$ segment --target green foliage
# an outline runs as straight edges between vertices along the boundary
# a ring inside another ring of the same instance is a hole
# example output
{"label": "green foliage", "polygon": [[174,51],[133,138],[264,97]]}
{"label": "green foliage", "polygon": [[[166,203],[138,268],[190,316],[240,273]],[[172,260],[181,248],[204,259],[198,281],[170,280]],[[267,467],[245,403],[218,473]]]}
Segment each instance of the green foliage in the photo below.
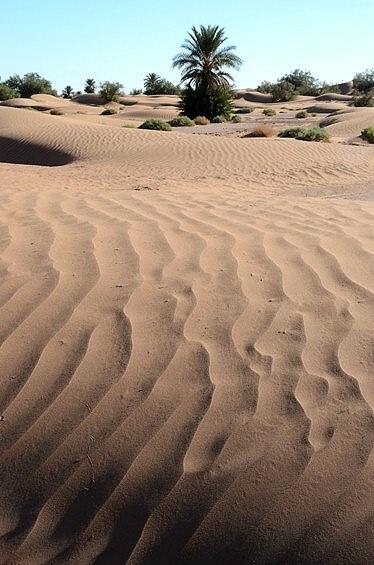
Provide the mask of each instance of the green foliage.
{"label": "green foliage", "polygon": [[266,108],[263,110],[263,114],[268,117],[272,117],[276,115],[276,110],[275,110],[272,108]]}
{"label": "green foliage", "polygon": [[367,141],[371,144],[374,144],[374,127],[368,127],[363,130],[362,129],[361,135],[362,139],[366,140]]}
{"label": "green foliage", "polygon": [[198,116],[194,119],[194,123],[197,125],[208,125],[210,123],[209,119],[204,116]]}
{"label": "green foliage", "polygon": [[62,92],[62,97],[66,99],[71,99],[73,95],[73,88],[69,85],[67,85]]}
{"label": "green foliage", "polygon": [[308,111],[304,110],[300,110],[302,111],[297,112],[295,116],[298,120],[299,119],[307,118],[309,115]]}
{"label": "green foliage", "polygon": [[372,68],[356,74],[353,80],[353,85],[355,90],[359,93],[368,93],[374,90],[374,68]]}
{"label": "green foliage", "polygon": [[310,141],[316,141],[318,142],[323,141],[325,142],[330,140],[330,134],[324,128],[318,127],[304,128],[299,127],[295,128],[289,128],[282,131],[278,134],[279,137],[286,138],[294,138],[299,140]]}
{"label": "green foliage", "polygon": [[242,117],[239,115],[233,115],[231,119],[231,122],[235,124],[240,123],[243,121]]}
{"label": "green foliage", "polygon": [[60,116],[64,115],[64,113],[61,109],[57,108],[55,109],[51,109],[50,111],[50,115]]}
{"label": "green foliage", "polygon": [[134,96],[141,95],[143,91],[141,90],[143,89],[132,89],[130,93],[130,95]]}
{"label": "green foliage", "polygon": [[181,114],[189,117],[193,119],[197,116],[205,116],[211,121],[216,116],[221,115],[229,119],[229,118],[233,110],[232,93],[227,87],[214,87],[206,89],[202,87],[200,88],[194,88],[189,86],[182,92],[180,105]]}
{"label": "green foliage", "polygon": [[269,81],[267,81],[265,80],[258,86],[257,91],[261,93],[271,93],[271,88],[272,90],[273,84]]}
{"label": "green foliage", "polygon": [[0,83],[0,101],[3,101],[19,97],[19,93],[15,90],[11,88],[6,84],[4,83]]}
{"label": "green foliage", "polygon": [[273,100],[278,102],[291,100],[297,95],[317,96],[329,92],[340,92],[339,88],[320,81],[314,77],[312,75],[309,71],[298,69],[297,69],[283,76],[275,83],[271,83],[268,81],[263,81],[257,89],[259,92],[272,94]]}
{"label": "green foliage", "polygon": [[172,127],[191,127],[195,125],[194,121],[193,121],[189,118],[186,116],[179,116],[172,119],[168,122],[171,126]]}
{"label": "green foliage", "polygon": [[171,127],[170,124],[164,121],[156,119],[149,119],[142,123],[139,127],[139,129],[155,130],[166,131],[171,131]]}
{"label": "green foliage", "polygon": [[105,108],[101,113],[101,115],[114,115],[118,114],[118,110],[114,108]]}
{"label": "green foliage", "polygon": [[108,102],[118,102],[123,86],[120,82],[114,82],[106,81],[100,84],[100,89],[99,93],[102,98]]}
{"label": "green foliage", "polygon": [[241,59],[234,53],[236,46],[223,46],[227,39],[224,28],[219,28],[219,26],[205,26],[201,25],[198,29],[194,26],[182,46],[183,51],[174,57],[173,62],[173,67],[181,69],[182,73],[181,82],[194,87],[198,90],[205,92],[215,87],[228,87],[233,80],[232,76],[227,71],[227,69],[239,69],[242,63]]}
{"label": "green foliage", "polygon": [[87,93],[91,94],[95,93],[96,89],[96,83],[94,79],[92,78],[87,78],[86,81],[84,88],[84,92]]}
{"label": "green foliage", "polygon": [[29,98],[35,94],[48,94],[56,96],[57,92],[52,87],[51,82],[41,76],[37,73],[28,73],[21,77],[16,74],[11,76],[5,83],[8,87],[18,93],[18,96],[25,98]]}
{"label": "green foliage", "polygon": [[212,120],[212,123],[226,123],[227,121],[227,120],[224,116],[220,115],[217,115],[219,116],[215,116]]}
{"label": "green foliage", "polygon": [[180,94],[180,88],[169,81],[161,77],[156,73],[150,73],[145,77],[144,84],[144,93],[147,95],[175,95]]}
{"label": "green foliage", "polygon": [[295,98],[297,92],[293,84],[285,80],[281,80],[276,83],[272,85],[270,93],[274,102],[282,102],[289,101]]}
{"label": "green foliage", "polygon": [[368,92],[363,94],[359,96],[355,96],[353,101],[353,105],[356,107],[373,107],[374,105],[374,91],[372,92]]}

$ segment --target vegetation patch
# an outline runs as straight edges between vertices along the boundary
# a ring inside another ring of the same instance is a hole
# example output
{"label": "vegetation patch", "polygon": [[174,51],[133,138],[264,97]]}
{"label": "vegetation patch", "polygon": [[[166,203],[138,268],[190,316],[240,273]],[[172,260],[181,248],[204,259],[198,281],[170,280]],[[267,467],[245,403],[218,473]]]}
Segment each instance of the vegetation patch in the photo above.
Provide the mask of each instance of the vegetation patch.
{"label": "vegetation patch", "polygon": [[118,111],[114,108],[105,108],[101,113],[101,115],[114,115],[118,114]]}
{"label": "vegetation patch", "polygon": [[139,127],[139,129],[155,130],[164,131],[171,131],[171,127],[170,124],[164,121],[156,119],[149,119],[142,123]]}
{"label": "vegetation patch", "polygon": [[61,109],[57,108],[55,109],[51,109],[50,112],[51,115],[60,116],[64,115],[64,113]]}
{"label": "vegetation patch", "polygon": [[276,115],[276,110],[275,110],[272,108],[266,108],[263,110],[263,114],[268,117],[272,117]]}
{"label": "vegetation patch", "polygon": [[189,118],[186,116],[180,116],[173,118],[167,123],[169,123],[171,127],[191,127],[195,125],[194,121]]}
{"label": "vegetation patch", "polygon": [[309,114],[306,110],[300,110],[302,111],[297,112],[295,116],[297,119],[301,119],[306,118],[310,115]]}
{"label": "vegetation patch", "polygon": [[243,118],[239,115],[234,115],[233,117],[232,115],[231,122],[235,124],[240,123],[244,122],[243,121]]}
{"label": "vegetation patch", "polygon": [[362,139],[366,140],[367,141],[371,144],[374,144],[374,127],[368,127],[363,130],[362,129],[361,135]]}
{"label": "vegetation patch", "polygon": [[212,119],[212,123],[218,124],[219,123],[226,123],[227,121],[226,117],[222,115],[218,115],[220,116],[216,116]]}
{"label": "vegetation patch", "polygon": [[329,132],[325,129],[320,127],[316,127],[306,128],[299,127],[295,128],[288,128],[280,132],[277,136],[284,138],[292,138],[300,140],[309,141],[325,142],[329,141],[330,137]]}

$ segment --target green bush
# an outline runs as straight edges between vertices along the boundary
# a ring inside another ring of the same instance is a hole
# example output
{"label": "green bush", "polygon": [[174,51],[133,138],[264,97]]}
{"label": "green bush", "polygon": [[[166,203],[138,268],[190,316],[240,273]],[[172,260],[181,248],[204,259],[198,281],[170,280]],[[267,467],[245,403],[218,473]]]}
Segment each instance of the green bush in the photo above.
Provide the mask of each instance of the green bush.
{"label": "green bush", "polygon": [[143,91],[141,90],[143,89],[135,88],[137,89],[132,89],[130,93],[131,96],[134,96],[141,95]]}
{"label": "green bush", "polygon": [[285,80],[281,80],[273,85],[270,92],[272,96],[272,100],[275,102],[285,102],[294,99],[297,93],[293,84]]}
{"label": "green bush", "polygon": [[366,140],[367,141],[372,144],[374,144],[374,127],[368,127],[363,130],[362,129],[361,135],[362,139]]}
{"label": "green bush", "polygon": [[101,113],[101,115],[113,115],[118,114],[118,111],[114,108],[105,108]]}
{"label": "green bush", "polygon": [[232,115],[231,122],[235,124],[240,123],[242,123],[243,120],[241,116],[239,115],[234,115],[233,117]]}
{"label": "green bush", "polygon": [[193,121],[189,118],[186,116],[179,116],[174,118],[173,118],[167,123],[169,123],[171,127],[191,127],[195,125],[194,121]]}
{"label": "green bush", "polygon": [[62,93],[62,97],[66,99],[71,99],[74,95],[73,88],[69,85],[68,85],[63,89]]}
{"label": "green bush", "polygon": [[289,128],[282,131],[278,134],[279,137],[286,138],[294,138],[299,140],[310,141],[318,141],[316,142],[325,141],[329,141],[330,135],[324,128],[318,127],[304,128],[298,127],[296,128]]}
{"label": "green bush", "polygon": [[252,113],[255,109],[255,107],[249,107],[245,108],[240,108],[236,110],[236,114],[247,114]]}
{"label": "green bush", "polygon": [[4,101],[15,98],[19,97],[19,93],[15,90],[11,88],[6,84],[4,83],[0,83],[0,101]]}
{"label": "green bush", "polygon": [[101,82],[99,94],[105,101],[110,102],[118,102],[123,86],[120,82],[114,82],[106,81],[102,83]]}
{"label": "green bush", "polygon": [[194,119],[194,123],[197,125],[207,125],[211,122],[204,116],[198,116]]}
{"label": "green bush", "polygon": [[180,87],[175,85],[169,81],[161,77],[156,73],[149,73],[144,80],[144,93],[147,95],[176,95],[180,94]]}
{"label": "green bush", "polygon": [[193,119],[198,116],[206,116],[210,121],[216,116],[223,116],[229,119],[233,111],[233,105],[232,101],[233,97],[231,90],[225,87],[216,87],[206,88],[202,86],[194,88],[189,86],[183,90],[181,97],[180,106],[181,114],[189,117]]}
{"label": "green bush", "polygon": [[373,107],[374,105],[374,92],[368,92],[359,96],[355,96],[353,101],[353,105],[356,107]]}
{"label": "green bush", "polygon": [[171,127],[170,124],[164,121],[157,119],[149,119],[142,123],[139,127],[139,129],[155,130],[166,131],[171,131]]}
{"label": "green bush", "polygon": [[218,124],[219,123],[226,123],[227,121],[225,117],[221,115],[217,116],[216,116],[212,119],[212,123]]}
{"label": "green bush", "polygon": [[298,112],[297,112],[295,116],[296,118],[301,119],[306,118],[310,115],[309,114],[306,110],[302,110]]}
{"label": "green bush", "polygon": [[263,114],[268,117],[271,117],[276,115],[276,111],[272,108],[266,108],[263,110]]}
{"label": "green bush", "polygon": [[366,71],[356,74],[353,80],[354,89],[360,93],[368,93],[374,90],[374,69],[367,69]]}
{"label": "green bush", "polygon": [[94,79],[90,78],[89,77],[86,81],[84,88],[84,92],[87,93],[95,93],[96,88],[96,84]]}
{"label": "green bush", "polygon": [[42,77],[37,73],[28,73],[21,77],[17,74],[11,76],[5,83],[8,87],[17,92],[19,97],[29,98],[35,94],[48,94],[56,96],[57,92],[52,88],[51,82],[46,79]]}
{"label": "green bush", "polygon": [[64,113],[61,109],[55,108],[56,109],[51,109],[50,111],[50,115],[60,116],[64,115]]}

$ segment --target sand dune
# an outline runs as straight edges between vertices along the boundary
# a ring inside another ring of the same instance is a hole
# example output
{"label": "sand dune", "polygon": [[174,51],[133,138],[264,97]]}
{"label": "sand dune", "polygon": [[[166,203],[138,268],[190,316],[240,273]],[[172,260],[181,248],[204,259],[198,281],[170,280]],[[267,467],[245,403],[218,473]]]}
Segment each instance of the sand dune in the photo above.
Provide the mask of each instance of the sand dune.
{"label": "sand dune", "polygon": [[373,494],[374,478],[373,361],[374,274],[373,203],[362,199],[373,198],[374,148],[333,143],[320,144],[278,139],[245,139],[132,130],[0,106],[0,372],[3,384],[0,390],[0,563],[50,564],[293,563],[370,563],[374,549]]}
{"label": "sand dune", "polygon": [[374,108],[353,108],[351,109],[346,109],[338,111],[332,115],[325,118],[320,124],[326,127],[334,136],[349,137],[358,137],[363,129],[370,126],[374,127]]}

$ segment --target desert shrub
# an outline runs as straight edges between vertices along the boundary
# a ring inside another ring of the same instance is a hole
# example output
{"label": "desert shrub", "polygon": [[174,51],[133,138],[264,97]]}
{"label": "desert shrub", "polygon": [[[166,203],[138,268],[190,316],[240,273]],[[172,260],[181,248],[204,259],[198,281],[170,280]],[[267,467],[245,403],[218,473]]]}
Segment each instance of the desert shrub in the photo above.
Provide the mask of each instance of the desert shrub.
{"label": "desert shrub", "polygon": [[19,93],[15,90],[11,88],[6,84],[4,83],[0,83],[0,101],[3,101],[19,97]]}
{"label": "desert shrub", "polygon": [[130,123],[126,123],[125,125],[124,123],[122,127],[130,129],[130,128],[134,128],[136,127],[135,124]]}
{"label": "desert shrub", "polygon": [[268,117],[275,116],[277,111],[272,108],[266,108],[263,110],[263,114]]}
{"label": "desert shrub", "polygon": [[268,81],[264,80],[257,88],[257,90],[258,92],[266,94],[266,93],[270,93],[273,85],[270,81]]}
{"label": "desert shrub", "polygon": [[183,90],[181,97],[180,106],[181,114],[189,117],[193,119],[198,116],[206,116],[210,121],[216,116],[223,116],[229,119],[233,109],[233,105],[232,101],[233,97],[231,90],[226,87],[214,87],[207,89],[204,87],[198,87],[194,88],[189,86]]}
{"label": "desert shrub", "polygon": [[374,90],[374,68],[361,72],[356,74],[353,80],[353,85],[355,90],[359,93],[367,93]]}
{"label": "desert shrub", "polygon": [[64,113],[61,109],[57,108],[53,109],[51,109],[50,112],[51,115],[60,116],[64,115]]}
{"label": "desert shrub", "polygon": [[118,102],[123,86],[120,82],[114,82],[106,81],[100,84],[100,89],[99,94],[105,101],[110,102]]}
{"label": "desert shrub", "polygon": [[141,90],[143,89],[132,89],[130,93],[130,95],[134,96],[141,95],[143,91]]}
{"label": "desert shrub", "polygon": [[252,113],[255,109],[255,107],[249,107],[245,108],[240,108],[236,110],[236,114],[247,114]]}
{"label": "desert shrub", "polygon": [[260,125],[255,128],[250,132],[246,134],[243,136],[244,138],[263,137],[271,137],[275,135],[275,129],[270,126],[266,125]]}
{"label": "desert shrub", "polygon": [[94,79],[90,78],[89,77],[86,81],[84,88],[84,92],[87,93],[91,93],[91,94],[95,93],[96,88],[96,84]]}
{"label": "desert shrub", "polygon": [[18,93],[18,96],[28,98],[35,94],[44,94],[57,95],[57,93],[52,87],[51,82],[46,79],[42,77],[37,73],[28,73],[21,77],[17,74],[11,76],[5,83],[7,86]]}
{"label": "desert shrub", "polygon": [[204,116],[198,116],[194,119],[194,123],[197,125],[207,125],[211,122]]}
{"label": "desert shrub", "polygon": [[363,94],[359,96],[355,96],[353,101],[353,105],[356,107],[373,107],[374,105],[374,91],[372,92],[368,92]]}
{"label": "desert shrub", "polygon": [[285,80],[281,80],[276,83],[272,85],[270,92],[272,96],[272,100],[275,102],[284,102],[292,100],[296,96],[297,92],[293,84]]}
{"label": "desert shrub", "polygon": [[231,122],[235,124],[240,123],[242,123],[243,119],[242,118],[240,115],[233,115],[231,119]]}
{"label": "desert shrub", "polygon": [[186,116],[179,116],[171,119],[168,123],[169,123],[171,127],[191,127],[195,125],[194,121],[193,121],[189,118]]}
{"label": "desert shrub", "polygon": [[330,135],[325,129],[320,127],[303,128],[297,127],[299,128],[288,128],[282,131],[277,135],[280,137],[287,138],[293,138],[306,141],[327,141],[330,139]]}
{"label": "desert shrub", "polygon": [[306,110],[302,110],[298,112],[297,112],[295,116],[296,118],[301,119],[306,118],[310,115],[309,114]]}
{"label": "desert shrub", "polygon": [[366,140],[367,141],[372,144],[374,144],[374,127],[368,127],[363,130],[362,129],[361,135],[362,139]]}
{"label": "desert shrub", "polygon": [[227,122],[227,118],[226,120],[225,116],[219,115],[220,116],[216,116],[212,119],[212,123],[218,124],[219,123],[225,123]]}
{"label": "desert shrub", "polygon": [[180,94],[180,88],[169,81],[163,78],[156,73],[149,73],[144,80],[144,93],[147,95],[159,95],[163,94],[168,95],[173,95]]}
{"label": "desert shrub", "polygon": [[70,99],[74,96],[73,89],[70,85],[68,85],[63,89],[62,93],[62,97],[66,99]]}
{"label": "desert shrub", "polygon": [[105,108],[101,113],[101,115],[113,115],[118,114],[118,111],[114,108]]}
{"label": "desert shrub", "polygon": [[142,123],[139,127],[139,129],[157,130],[164,131],[171,131],[171,127],[170,124],[164,121],[156,119],[149,119]]}

